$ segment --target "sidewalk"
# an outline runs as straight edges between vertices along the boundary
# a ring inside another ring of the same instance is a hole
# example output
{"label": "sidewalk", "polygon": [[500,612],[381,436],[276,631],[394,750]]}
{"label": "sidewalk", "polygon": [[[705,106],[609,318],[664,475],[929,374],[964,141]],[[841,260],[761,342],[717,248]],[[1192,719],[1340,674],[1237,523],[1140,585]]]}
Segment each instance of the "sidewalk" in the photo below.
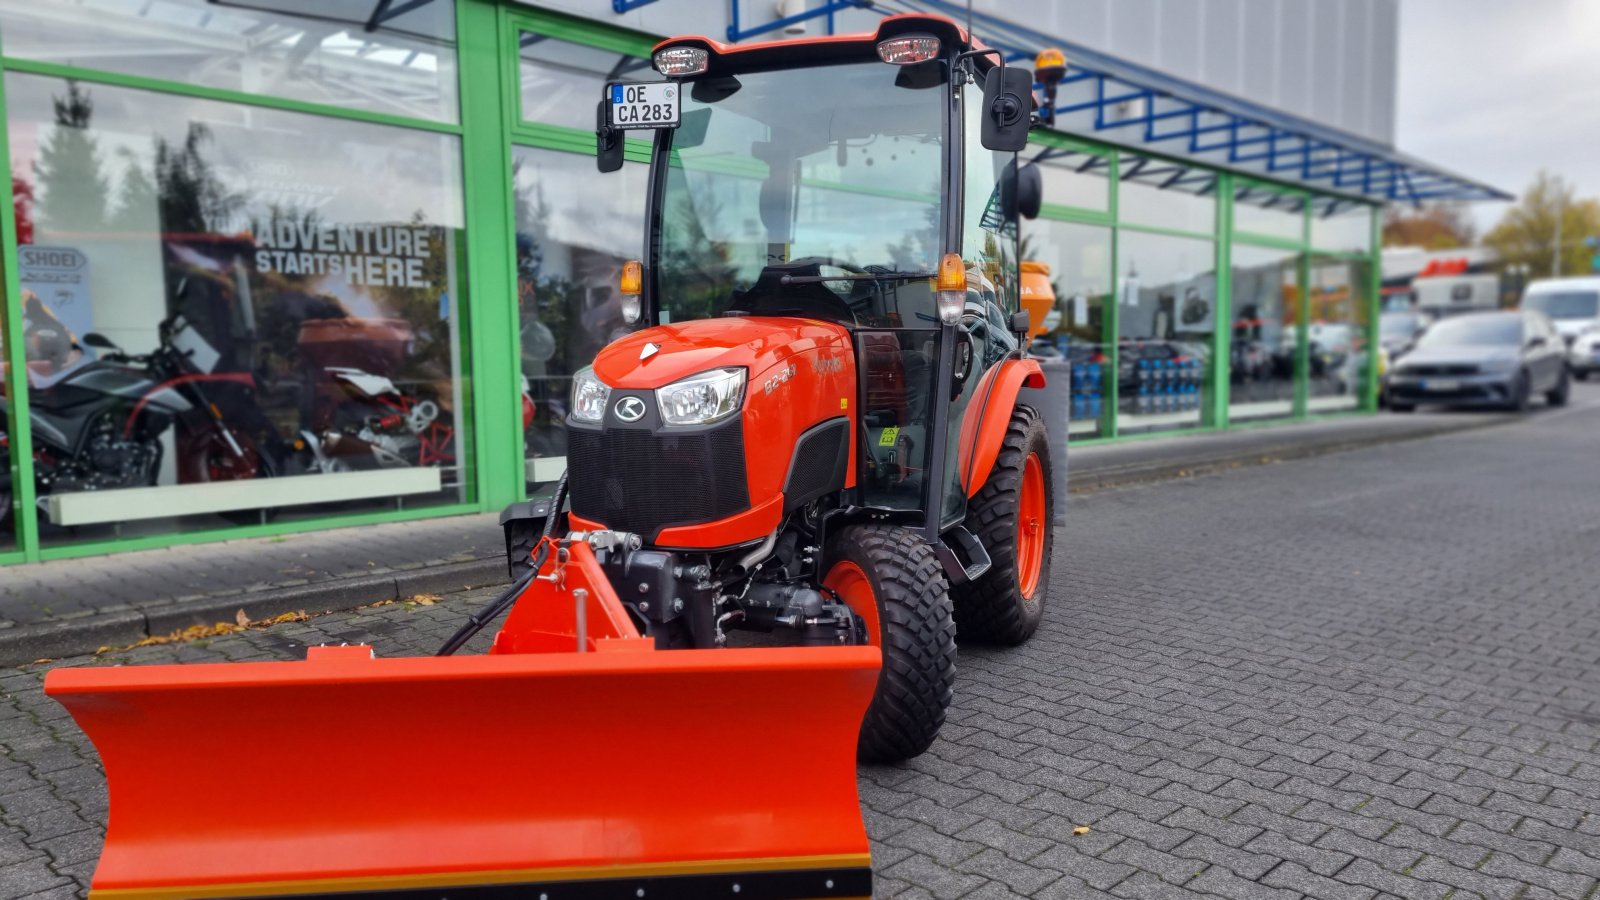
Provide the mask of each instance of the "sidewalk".
{"label": "sidewalk", "polygon": [[[159,549],[0,568],[0,666],[91,651],[102,646],[120,646],[194,625],[233,621],[240,610],[253,620],[298,611],[317,613],[427,594],[446,594],[506,581],[503,541],[494,513]],[[1423,438],[1513,420],[1502,414],[1442,414],[1383,415],[1202,435],[1166,437],[1071,450],[1068,488],[1075,493],[1346,450],[1371,444]]]}

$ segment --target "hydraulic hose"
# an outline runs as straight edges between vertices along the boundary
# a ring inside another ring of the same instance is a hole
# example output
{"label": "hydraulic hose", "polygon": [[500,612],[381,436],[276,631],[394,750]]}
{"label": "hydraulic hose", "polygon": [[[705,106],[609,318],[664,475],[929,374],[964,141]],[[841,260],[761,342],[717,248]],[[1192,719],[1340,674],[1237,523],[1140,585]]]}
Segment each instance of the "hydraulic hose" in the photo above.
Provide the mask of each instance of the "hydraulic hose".
{"label": "hydraulic hose", "polygon": [[509,609],[527,586],[536,578],[548,555],[549,543],[543,539],[551,537],[566,497],[568,480],[564,471],[556,486],[542,534],[532,561],[531,568],[492,601],[475,613],[445,642],[436,655],[441,656],[452,655],[474,637],[485,627]]}

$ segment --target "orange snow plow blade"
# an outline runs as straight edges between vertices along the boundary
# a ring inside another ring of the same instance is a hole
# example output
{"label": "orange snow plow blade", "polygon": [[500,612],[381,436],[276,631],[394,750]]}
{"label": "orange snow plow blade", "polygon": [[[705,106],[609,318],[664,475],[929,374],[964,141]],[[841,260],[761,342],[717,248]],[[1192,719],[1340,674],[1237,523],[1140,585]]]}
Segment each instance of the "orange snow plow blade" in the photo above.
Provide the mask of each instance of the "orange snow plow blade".
{"label": "orange snow plow blade", "polygon": [[[46,692],[67,707],[103,757],[111,814],[91,897],[144,898],[350,895],[412,898],[587,897],[865,897],[871,890],[869,849],[856,794],[855,751],[859,724],[875,688],[880,652],[867,646],[656,651],[638,639],[597,641],[593,652],[496,653],[484,656],[374,659],[366,646],[313,648],[306,661],[59,669],[47,676]],[[558,590],[538,581],[527,595]]]}

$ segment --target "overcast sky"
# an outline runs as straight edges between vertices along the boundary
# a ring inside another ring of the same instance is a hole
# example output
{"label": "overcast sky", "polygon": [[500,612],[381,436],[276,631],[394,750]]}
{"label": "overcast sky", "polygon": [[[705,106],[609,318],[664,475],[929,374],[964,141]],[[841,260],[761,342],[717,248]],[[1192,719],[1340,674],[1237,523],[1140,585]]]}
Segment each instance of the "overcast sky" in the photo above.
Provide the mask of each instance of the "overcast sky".
{"label": "overcast sky", "polygon": [[[1584,196],[1600,196],[1600,0],[1401,0],[1397,148],[1517,195],[1525,189],[1541,166],[1565,177]],[[1474,204],[1481,234],[1496,221],[1507,204]]]}

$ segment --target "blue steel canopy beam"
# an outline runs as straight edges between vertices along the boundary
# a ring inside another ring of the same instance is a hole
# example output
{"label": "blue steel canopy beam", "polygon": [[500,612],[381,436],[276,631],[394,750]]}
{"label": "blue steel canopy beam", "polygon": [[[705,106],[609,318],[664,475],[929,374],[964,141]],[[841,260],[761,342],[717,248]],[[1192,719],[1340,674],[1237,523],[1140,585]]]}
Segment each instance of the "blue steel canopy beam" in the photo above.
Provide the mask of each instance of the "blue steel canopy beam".
{"label": "blue steel canopy beam", "polygon": [[623,14],[655,2],[657,0],[612,0],[612,7],[615,14]]}

